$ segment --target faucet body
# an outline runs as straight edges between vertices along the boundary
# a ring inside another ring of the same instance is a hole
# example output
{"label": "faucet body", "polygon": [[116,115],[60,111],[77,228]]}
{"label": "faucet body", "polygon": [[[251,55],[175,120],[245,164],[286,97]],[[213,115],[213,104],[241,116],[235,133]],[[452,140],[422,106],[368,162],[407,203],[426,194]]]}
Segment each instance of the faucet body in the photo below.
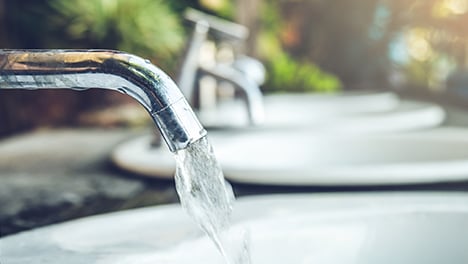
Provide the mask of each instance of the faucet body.
{"label": "faucet body", "polygon": [[129,95],[140,103],[149,112],[171,151],[175,151],[185,148],[191,143],[206,135],[206,132],[199,122],[177,85],[161,70],[148,61],[134,55],[118,51],[104,50],[0,50],[0,89],[43,89],[62,88],[78,90],[85,90],[91,88],[110,89]]}
{"label": "faucet body", "polygon": [[[205,76],[211,76],[217,80],[229,83],[243,95],[245,102],[250,124],[255,125],[262,123],[264,118],[263,97],[259,86],[263,83],[265,72],[263,65],[259,62],[251,58],[245,56],[238,62],[235,60],[232,65],[219,63],[213,66],[200,65],[199,60],[200,50],[203,44],[208,38],[208,32],[212,31],[216,38],[221,39],[228,39],[234,42],[240,42],[245,40],[248,35],[248,29],[241,25],[219,19],[215,17],[207,15],[193,9],[189,9],[185,15],[186,20],[194,23],[194,29],[186,51],[178,78],[178,83],[181,89],[188,99],[194,105],[201,105],[195,100],[196,84],[197,78]],[[247,63],[250,67],[244,67]]]}

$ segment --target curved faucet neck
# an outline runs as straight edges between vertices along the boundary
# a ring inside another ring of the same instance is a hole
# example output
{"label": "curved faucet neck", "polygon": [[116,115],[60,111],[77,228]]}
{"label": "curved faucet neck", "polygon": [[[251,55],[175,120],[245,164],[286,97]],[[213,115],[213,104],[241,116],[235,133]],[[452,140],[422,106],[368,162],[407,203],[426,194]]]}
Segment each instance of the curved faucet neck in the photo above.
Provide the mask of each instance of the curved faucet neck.
{"label": "curved faucet neck", "polygon": [[175,83],[161,70],[148,61],[137,56],[122,52],[109,50],[0,50],[0,89],[39,89],[62,88],[80,90],[95,88],[115,90],[128,95],[132,97],[142,104],[150,114],[159,129],[171,151],[175,151],[185,148],[191,143],[203,137],[206,133],[187,102]]}

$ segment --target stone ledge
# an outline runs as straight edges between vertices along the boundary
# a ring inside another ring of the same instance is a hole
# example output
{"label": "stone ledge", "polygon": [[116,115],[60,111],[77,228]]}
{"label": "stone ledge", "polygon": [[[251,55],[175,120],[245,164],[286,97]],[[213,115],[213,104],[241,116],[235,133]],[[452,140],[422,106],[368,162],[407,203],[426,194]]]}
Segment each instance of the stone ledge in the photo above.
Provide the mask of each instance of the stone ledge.
{"label": "stone ledge", "polygon": [[0,236],[6,235],[33,228],[89,215],[148,205],[173,202],[177,202],[177,196],[172,182],[149,181],[143,178],[133,177],[126,177],[114,169],[108,162],[109,152],[120,142],[142,133],[142,131],[86,129],[62,129],[38,131],[9,138],[0,141]]}

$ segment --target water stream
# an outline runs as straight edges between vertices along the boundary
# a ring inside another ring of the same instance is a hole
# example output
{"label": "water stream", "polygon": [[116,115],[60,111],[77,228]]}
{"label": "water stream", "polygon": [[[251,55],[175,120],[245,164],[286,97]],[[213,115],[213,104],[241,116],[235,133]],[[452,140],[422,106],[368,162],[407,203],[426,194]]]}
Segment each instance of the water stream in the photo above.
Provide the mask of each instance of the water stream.
{"label": "water stream", "polygon": [[234,196],[231,188],[225,181],[220,167],[206,138],[202,138],[182,150],[189,139],[200,138],[206,133],[175,83],[161,70],[140,57],[118,51],[104,50],[0,50],[0,89],[35,89],[64,88],[78,90],[93,88],[116,90],[129,95],[140,103],[151,113],[156,124],[164,136],[171,151],[177,151],[175,157],[177,162],[176,185],[182,206],[214,242],[224,256],[228,264],[250,264],[247,243],[244,234],[240,240],[229,235],[229,227],[233,206]]}
{"label": "water stream", "polygon": [[177,166],[175,179],[177,191],[181,201],[182,206],[194,220],[211,239],[224,257],[227,264],[250,264],[250,259],[247,232],[235,235],[229,233],[230,222],[235,198],[231,186],[225,181],[221,167],[215,157],[213,150],[206,137],[205,137],[192,144],[186,149],[178,151],[175,156]]}

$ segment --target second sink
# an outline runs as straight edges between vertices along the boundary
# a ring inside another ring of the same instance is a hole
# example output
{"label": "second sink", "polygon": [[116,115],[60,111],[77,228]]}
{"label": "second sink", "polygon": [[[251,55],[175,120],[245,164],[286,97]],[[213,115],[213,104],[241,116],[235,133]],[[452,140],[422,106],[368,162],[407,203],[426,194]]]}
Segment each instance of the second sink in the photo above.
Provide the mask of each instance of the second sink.
{"label": "second sink", "polygon": [[[465,129],[449,128],[441,128],[430,130],[396,134],[338,135],[331,133],[316,133],[308,131],[293,132],[289,131],[262,132],[238,134],[229,132],[210,133],[209,135],[227,178],[236,182],[273,185],[388,185],[455,181],[468,179],[468,133]],[[171,178],[174,174],[174,163],[170,154],[165,148],[150,149],[149,144],[152,138],[146,137],[122,144],[113,152],[113,160],[121,168],[145,175]]]}
{"label": "second sink", "polygon": [[[341,94],[322,95],[304,94],[289,94],[269,95],[264,97],[265,117],[264,123],[251,128],[255,130],[287,129],[310,128],[316,130],[356,132],[381,132],[413,130],[437,126],[441,124],[446,116],[442,108],[434,104],[415,101],[401,100],[393,93],[385,92],[358,92],[348,92]],[[249,123],[248,116],[242,101],[237,100],[219,103],[216,109],[209,110],[197,113],[206,127],[238,128],[246,128]]]}

